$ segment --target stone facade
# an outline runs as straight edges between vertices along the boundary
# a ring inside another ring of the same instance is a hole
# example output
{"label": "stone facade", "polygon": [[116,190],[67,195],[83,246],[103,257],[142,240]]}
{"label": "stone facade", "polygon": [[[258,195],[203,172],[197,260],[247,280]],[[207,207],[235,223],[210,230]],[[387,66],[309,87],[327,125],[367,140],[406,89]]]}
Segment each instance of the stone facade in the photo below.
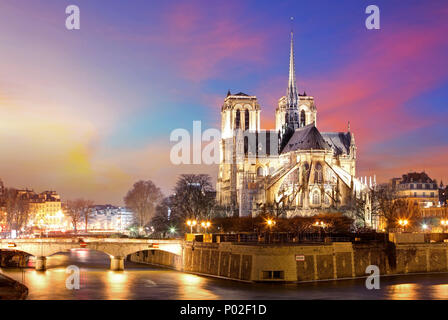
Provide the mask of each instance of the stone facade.
{"label": "stone facade", "polygon": [[134,262],[153,264],[173,268],[180,271],[240,281],[261,282],[302,282],[322,280],[348,279],[368,276],[365,269],[371,265],[379,266],[380,275],[394,275],[427,272],[448,272],[448,243],[395,243],[373,244],[360,244],[345,242],[337,243],[306,245],[302,244],[292,245],[250,245],[230,243],[185,243],[183,257],[176,256],[168,252],[156,251],[148,251],[132,254],[129,259]]}
{"label": "stone facade", "polygon": [[[291,53],[289,82],[286,95],[280,98],[275,117],[276,130],[260,130],[260,106],[256,96],[241,93],[233,94],[229,91],[221,110],[221,125],[222,139],[220,143],[220,160],[217,184],[217,200],[220,205],[230,208],[234,215],[245,216],[254,216],[272,207],[281,208],[288,217],[296,215],[307,216],[329,209],[339,209],[350,205],[353,201],[353,197],[368,197],[370,185],[356,178],[356,145],[354,136],[349,127],[347,132],[333,132],[321,133],[317,128],[317,110],[313,96],[297,93],[294,68],[293,45],[291,40]],[[365,219],[369,225],[372,221],[370,216]]]}

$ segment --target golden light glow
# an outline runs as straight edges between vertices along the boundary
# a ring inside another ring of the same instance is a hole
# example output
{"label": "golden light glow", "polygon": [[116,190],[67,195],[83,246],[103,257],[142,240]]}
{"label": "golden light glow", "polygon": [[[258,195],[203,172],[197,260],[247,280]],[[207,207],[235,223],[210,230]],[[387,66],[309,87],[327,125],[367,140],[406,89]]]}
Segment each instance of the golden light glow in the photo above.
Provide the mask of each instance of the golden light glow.
{"label": "golden light glow", "polygon": [[189,220],[185,223],[189,226],[195,226],[197,223],[197,221],[195,220]]}
{"label": "golden light glow", "polygon": [[387,299],[398,300],[413,300],[417,299],[418,295],[419,288],[421,287],[420,285],[413,283],[408,283],[404,284],[390,285],[389,290],[387,297]]}
{"label": "golden light glow", "polygon": [[276,221],[272,219],[267,219],[266,222],[267,226],[270,228],[276,224]]}

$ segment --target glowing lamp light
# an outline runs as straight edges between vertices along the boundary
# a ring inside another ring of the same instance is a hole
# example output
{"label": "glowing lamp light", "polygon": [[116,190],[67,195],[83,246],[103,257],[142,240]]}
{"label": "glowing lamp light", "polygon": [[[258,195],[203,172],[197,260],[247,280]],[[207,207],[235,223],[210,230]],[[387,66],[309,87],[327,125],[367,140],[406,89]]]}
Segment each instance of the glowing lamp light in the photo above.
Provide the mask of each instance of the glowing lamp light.
{"label": "glowing lamp light", "polygon": [[197,223],[197,221],[195,220],[187,220],[186,224],[190,227],[190,233],[193,233],[193,225],[194,227]]}

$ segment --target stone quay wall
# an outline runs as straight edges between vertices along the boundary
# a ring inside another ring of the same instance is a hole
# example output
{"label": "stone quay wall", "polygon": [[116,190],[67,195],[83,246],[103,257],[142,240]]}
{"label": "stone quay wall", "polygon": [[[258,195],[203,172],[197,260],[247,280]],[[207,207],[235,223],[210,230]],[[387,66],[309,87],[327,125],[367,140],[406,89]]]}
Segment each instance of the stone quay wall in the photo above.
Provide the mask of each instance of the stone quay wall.
{"label": "stone quay wall", "polygon": [[361,244],[346,242],[322,244],[274,244],[268,245],[232,243],[201,243],[185,242],[182,256],[177,256],[167,252],[159,251],[143,251],[129,256],[129,260],[137,262],[167,267],[181,271],[240,281],[269,282],[303,282],[321,280],[346,279],[367,276],[366,269],[369,265],[375,265],[379,267],[380,273],[389,275],[428,272],[448,272],[448,243],[379,243]]}
{"label": "stone quay wall", "polygon": [[0,274],[0,300],[23,300],[27,298],[28,294],[28,288],[24,285],[13,279],[1,273]]}
{"label": "stone quay wall", "polygon": [[19,251],[7,250],[0,250],[0,267],[8,268],[9,267],[13,267],[11,268],[18,267],[23,268],[28,266],[28,263],[30,255],[24,252]]}

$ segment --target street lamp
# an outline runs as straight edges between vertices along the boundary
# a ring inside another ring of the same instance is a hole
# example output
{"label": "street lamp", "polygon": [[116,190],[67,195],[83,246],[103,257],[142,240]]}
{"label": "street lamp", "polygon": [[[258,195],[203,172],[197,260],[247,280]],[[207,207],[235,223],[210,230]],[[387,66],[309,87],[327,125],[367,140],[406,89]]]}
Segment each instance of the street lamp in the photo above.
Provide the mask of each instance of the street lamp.
{"label": "street lamp", "polygon": [[194,227],[197,223],[197,221],[195,220],[189,220],[185,223],[189,226],[190,226],[190,233],[193,233],[192,228],[193,230],[193,225]]}
{"label": "street lamp", "polygon": [[441,224],[443,227],[443,231],[445,234],[445,229],[447,225],[448,227],[448,220],[441,220]]}
{"label": "street lamp", "polygon": [[269,218],[266,222],[266,223],[271,231],[272,228],[276,223],[274,220],[270,219]]}
{"label": "street lamp", "polygon": [[318,222],[320,221],[316,221],[313,225],[317,227],[325,228],[326,224],[322,221]]}
{"label": "street lamp", "polygon": [[269,235],[268,233],[269,244],[271,241],[271,236],[272,228],[276,223],[276,221],[272,219],[271,220],[270,218],[266,220],[266,224],[269,228]]}
{"label": "street lamp", "polygon": [[405,230],[405,228],[408,224],[409,223],[408,220],[404,219],[400,219],[399,221],[399,225],[403,227],[403,233]]}
{"label": "street lamp", "polygon": [[201,222],[201,227],[205,229],[207,233],[207,229],[211,226],[211,222],[209,221],[205,221]]}

